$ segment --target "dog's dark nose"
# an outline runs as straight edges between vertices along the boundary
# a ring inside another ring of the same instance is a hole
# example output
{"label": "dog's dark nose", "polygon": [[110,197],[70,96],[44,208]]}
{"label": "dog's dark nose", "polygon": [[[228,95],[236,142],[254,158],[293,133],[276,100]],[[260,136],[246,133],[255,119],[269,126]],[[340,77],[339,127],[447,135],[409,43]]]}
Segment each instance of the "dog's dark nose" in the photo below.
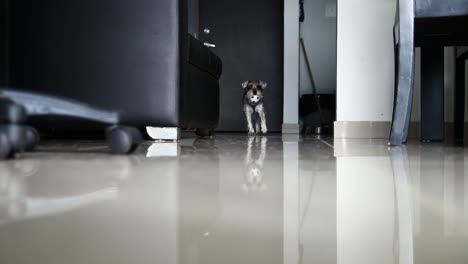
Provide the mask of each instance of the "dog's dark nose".
{"label": "dog's dark nose", "polygon": [[256,95],[257,95],[257,90],[253,90],[253,94]]}

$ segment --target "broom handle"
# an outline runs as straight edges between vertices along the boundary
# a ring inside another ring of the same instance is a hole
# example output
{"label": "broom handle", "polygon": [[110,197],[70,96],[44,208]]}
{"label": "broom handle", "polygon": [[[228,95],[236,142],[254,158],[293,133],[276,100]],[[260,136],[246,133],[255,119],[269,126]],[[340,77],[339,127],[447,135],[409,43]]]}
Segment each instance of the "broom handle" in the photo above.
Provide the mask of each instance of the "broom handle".
{"label": "broom handle", "polygon": [[323,117],[321,106],[317,91],[311,68],[307,53],[303,39],[304,38],[300,38],[300,42],[305,58],[308,71],[312,84],[312,88],[314,96],[316,100],[317,106],[318,107],[321,124],[322,126],[324,122]]}

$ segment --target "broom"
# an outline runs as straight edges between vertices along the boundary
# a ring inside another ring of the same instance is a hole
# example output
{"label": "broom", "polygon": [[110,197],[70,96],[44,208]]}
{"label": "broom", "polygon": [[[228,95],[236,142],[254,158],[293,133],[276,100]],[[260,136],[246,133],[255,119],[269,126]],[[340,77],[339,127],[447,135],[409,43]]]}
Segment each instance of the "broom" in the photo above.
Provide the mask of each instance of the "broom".
{"label": "broom", "polygon": [[316,87],[312,72],[309,60],[305,46],[303,39],[304,38],[300,38],[300,42],[304,55],[306,62],[307,67],[309,76],[311,81],[312,85],[313,94],[317,104],[317,106],[319,113],[321,126],[323,126],[324,122],[324,120],[320,102]]}

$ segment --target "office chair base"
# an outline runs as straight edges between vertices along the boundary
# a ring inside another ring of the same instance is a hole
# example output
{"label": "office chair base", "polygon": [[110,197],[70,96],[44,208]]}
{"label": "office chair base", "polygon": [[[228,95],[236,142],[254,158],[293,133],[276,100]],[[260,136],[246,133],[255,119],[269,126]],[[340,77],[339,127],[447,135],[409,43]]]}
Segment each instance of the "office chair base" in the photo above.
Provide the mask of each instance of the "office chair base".
{"label": "office chair base", "polygon": [[100,110],[94,108],[76,101],[55,97],[31,93],[6,90],[0,90],[0,160],[15,157],[17,153],[33,150],[40,140],[39,132],[32,127],[26,125],[27,118],[30,116],[53,117],[66,117],[77,118],[85,120],[95,121],[109,127],[106,132],[106,138],[112,153],[117,154],[128,154],[133,152],[143,140],[141,132],[136,127],[119,126],[119,117],[117,113]]}

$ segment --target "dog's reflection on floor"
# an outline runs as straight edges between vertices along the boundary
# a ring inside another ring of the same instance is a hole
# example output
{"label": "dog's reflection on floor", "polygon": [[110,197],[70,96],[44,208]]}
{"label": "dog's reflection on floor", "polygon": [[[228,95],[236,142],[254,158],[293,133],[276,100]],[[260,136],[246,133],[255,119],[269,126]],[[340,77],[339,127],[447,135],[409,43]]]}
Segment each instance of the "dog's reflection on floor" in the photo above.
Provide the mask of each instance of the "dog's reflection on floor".
{"label": "dog's reflection on floor", "polygon": [[245,167],[244,175],[245,179],[242,188],[244,192],[249,193],[262,192],[268,190],[268,186],[264,181],[264,164],[266,153],[268,138],[266,137],[257,137],[249,137],[248,140],[247,150],[245,160],[244,169]]}

